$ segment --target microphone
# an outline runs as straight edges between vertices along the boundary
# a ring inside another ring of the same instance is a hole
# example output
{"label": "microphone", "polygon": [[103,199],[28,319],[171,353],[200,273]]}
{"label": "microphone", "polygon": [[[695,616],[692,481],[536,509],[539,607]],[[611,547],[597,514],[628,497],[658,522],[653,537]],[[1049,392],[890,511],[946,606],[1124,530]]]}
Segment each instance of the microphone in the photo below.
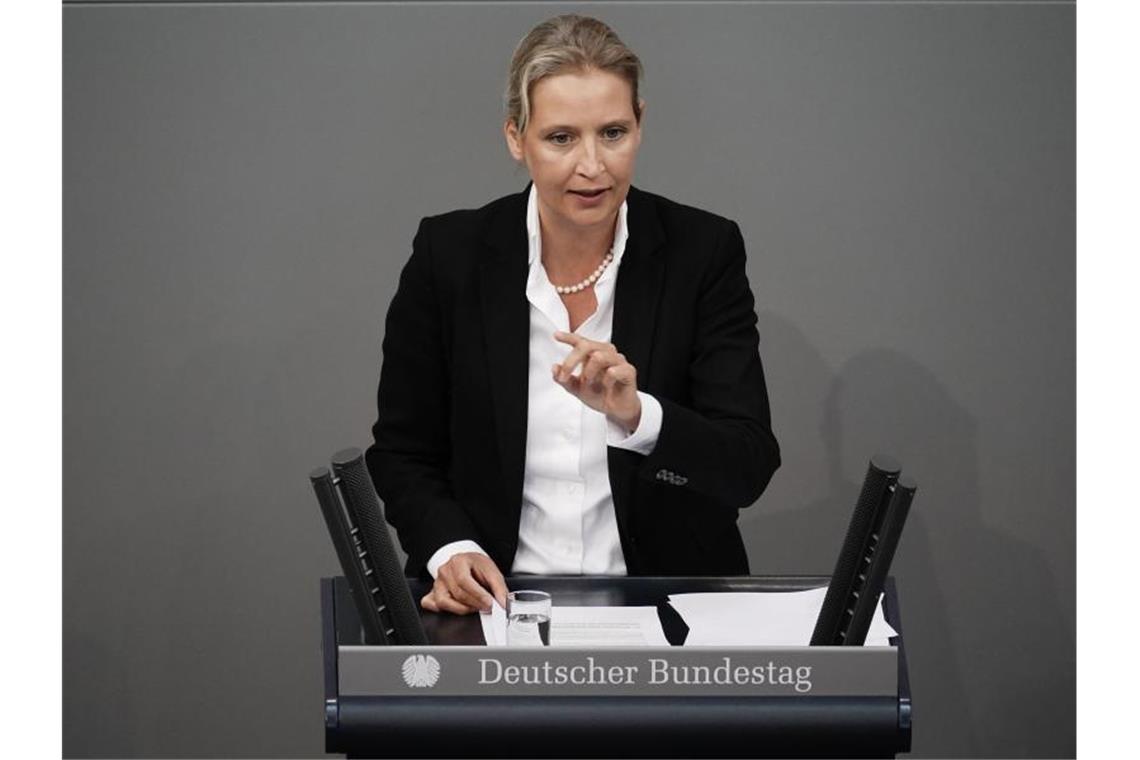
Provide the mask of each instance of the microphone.
{"label": "microphone", "polygon": [[811,645],[863,645],[875,609],[917,487],[916,483],[908,477],[900,477],[900,467],[892,457],[878,454],[871,459],[811,640]]}

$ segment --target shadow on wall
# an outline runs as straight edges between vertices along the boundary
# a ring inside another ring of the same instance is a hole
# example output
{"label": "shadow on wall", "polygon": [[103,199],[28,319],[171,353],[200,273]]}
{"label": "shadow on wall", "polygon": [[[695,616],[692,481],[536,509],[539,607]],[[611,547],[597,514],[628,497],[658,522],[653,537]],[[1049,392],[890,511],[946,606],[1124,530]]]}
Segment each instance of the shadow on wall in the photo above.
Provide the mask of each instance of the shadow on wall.
{"label": "shadow on wall", "polygon": [[[926,368],[904,354],[888,349],[867,349],[833,372],[797,327],[768,312],[759,315],[765,355],[781,358],[770,362],[777,436],[792,443],[785,455],[785,477],[822,474],[828,486],[800,502],[789,497],[784,511],[758,513],[745,525],[755,573],[831,573],[870,455],[880,452],[893,454],[920,486],[891,571],[898,583],[914,704],[914,754],[1068,756],[1075,752],[1075,656],[1072,631],[1062,622],[1054,577],[1042,551],[985,523],[982,507],[976,421]],[[820,419],[819,399],[824,399],[819,441],[806,441],[808,423]],[[792,458],[813,451],[825,461],[801,463]],[[1004,472],[1001,477],[1031,477],[1025,473]],[[786,387],[788,399],[775,395]]]}

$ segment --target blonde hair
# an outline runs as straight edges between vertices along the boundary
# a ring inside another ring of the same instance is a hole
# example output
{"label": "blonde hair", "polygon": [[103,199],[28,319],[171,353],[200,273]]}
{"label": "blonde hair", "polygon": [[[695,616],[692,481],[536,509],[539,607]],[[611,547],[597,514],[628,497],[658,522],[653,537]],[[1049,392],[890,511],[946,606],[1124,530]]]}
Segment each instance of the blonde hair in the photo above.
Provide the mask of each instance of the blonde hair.
{"label": "blonde hair", "polygon": [[524,37],[514,51],[510,66],[505,101],[508,120],[513,120],[520,135],[524,133],[529,123],[531,107],[530,98],[534,85],[543,78],[568,71],[596,69],[618,75],[631,85],[634,117],[640,124],[639,83],[643,70],[640,60],[622,41],[610,27],[598,19],[574,14],[567,14],[552,18],[537,25]]}

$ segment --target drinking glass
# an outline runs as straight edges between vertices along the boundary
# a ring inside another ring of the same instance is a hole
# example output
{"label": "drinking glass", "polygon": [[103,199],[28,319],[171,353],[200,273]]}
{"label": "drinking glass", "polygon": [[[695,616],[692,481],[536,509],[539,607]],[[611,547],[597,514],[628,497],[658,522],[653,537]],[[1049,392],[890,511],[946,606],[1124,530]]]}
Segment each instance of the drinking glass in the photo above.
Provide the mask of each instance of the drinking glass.
{"label": "drinking glass", "polygon": [[550,638],[550,624],[552,604],[550,595],[546,592],[534,590],[519,590],[508,593],[507,604],[507,646],[549,646]]}

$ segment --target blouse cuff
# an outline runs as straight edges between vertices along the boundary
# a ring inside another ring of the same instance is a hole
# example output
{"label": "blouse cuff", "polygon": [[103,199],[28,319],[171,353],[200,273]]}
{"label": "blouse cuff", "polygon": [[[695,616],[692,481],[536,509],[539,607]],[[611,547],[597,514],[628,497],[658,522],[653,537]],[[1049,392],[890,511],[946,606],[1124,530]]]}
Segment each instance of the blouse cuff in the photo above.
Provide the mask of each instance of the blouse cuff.
{"label": "blouse cuff", "polygon": [[437,578],[439,568],[458,553],[469,552],[474,552],[486,555],[485,551],[473,540],[460,540],[444,545],[433,554],[426,564],[428,570],[433,579]]}
{"label": "blouse cuff", "polygon": [[655,448],[660,432],[663,414],[660,402],[654,396],[638,390],[637,394],[641,404],[641,415],[637,429],[628,434],[622,426],[607,418],[607,445],[631,451],[648,456]]}

